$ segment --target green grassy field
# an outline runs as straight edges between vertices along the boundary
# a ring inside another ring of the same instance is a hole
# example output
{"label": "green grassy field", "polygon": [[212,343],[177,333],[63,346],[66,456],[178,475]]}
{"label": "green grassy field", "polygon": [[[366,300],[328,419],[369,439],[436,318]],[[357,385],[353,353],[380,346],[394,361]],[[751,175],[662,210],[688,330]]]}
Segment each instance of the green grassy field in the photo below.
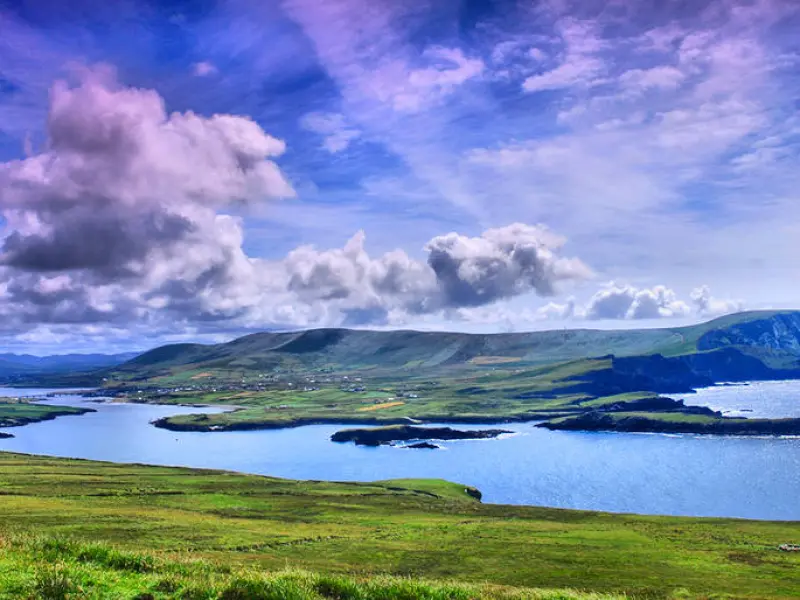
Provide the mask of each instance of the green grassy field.
{"label": "green grassy field", "polygon": [[596,594],[563,589],[552,590],[430,581],[418,578],[385,576],[359,577],[286,569],[274,572],[237,568],[202,560],[158,557],[146,553],[125,551],[104,543],[80,543],[70,540],[40,536],[15,536],[0,540],[0,598],[7,599],[26,597],[53,600],[76,598],[127,598],[139,600],[162,598],[240,600],[583,600],[623,600],[626,596],[614,594]]}
{"label": "green grassy field", "polygon": [[570,385],[566,378],[581,376],[610,366],[610,359],[573,361],[536,368],[498,368],[450,373],[436,378],[404,376],[364,378],[364,391],[345,391],[338,385],[320,385],[318,389],[273,389],[266,391],[213,392],[178,389],[165,394],[152,395],[143,387],[142,398],[161,403],[193,403],[237,406],[236,411],[212,415],[183,415],[170,418],[167,423],[178,428],[221,429],[282,427],[315,422],[342,422],[372,424],[392,424],[409,418],[427,421],[446,420],[492,420],[515,419],[531,420],[555,413],[583,411],[576,403],[590,397],[584,394],[559,393],[558,389]]}
{"label": "green grassy field", "polygon": [[[480,504],[467,495],[463,486],[440,481],[407,480],[366,484],[291,481],[222,472],[90,462],[2,453],[0,457],[0,585],[7,597],[43,597],[36,592],[67,577],[77,591],[71,598],[146,597],[306,598],[417,599],[503,597],[571,598],[570,594],[537,596],[530,588],[565,588],[639,598],[792,598],[800,595],[800,555],[778,551],[778,545],[800,540],[800,523],[786,523],[617,515],[590,512]],[[402,585],[413,586],[416,580],[458,581],[460,585],[435,584],[407,593],[380,591]],[[270,590],[259,596],[224,591],[244,584]],[[329,580],[357,592],[330,593]],[[497,588],[473,588],[487,584],[514,587],[509,597]],[[294,589],[282,596],[276,589]]]}

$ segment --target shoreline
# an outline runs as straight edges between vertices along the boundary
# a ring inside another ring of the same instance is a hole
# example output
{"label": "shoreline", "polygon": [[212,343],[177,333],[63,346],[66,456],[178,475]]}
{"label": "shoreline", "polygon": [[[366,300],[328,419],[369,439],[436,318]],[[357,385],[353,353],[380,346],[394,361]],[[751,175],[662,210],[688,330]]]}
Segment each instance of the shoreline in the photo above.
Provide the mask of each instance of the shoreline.
{"label": "shoreline", "polygon": [[206,467],[198,467],[175,464],[164,464],[133,461],[116,461],[49,454],[34,453],[0,449],[0,459],[3,455],[88,464],[123,466],[142,468],[165,469],[179,471],[190,471],[203,475],[230,475],[263,479],[267,482],[326,484],[353,486],[383,485],[388,481],[410,481],[433,482],[440,481],[461,487],[465,495],[480,505],[502,509],[542,510],[575,515],[606,515],[623,518],[637,518],[674,519],[686,521],[720,522],[794,524],[800,524],[800,519],[760,518],[733,516],[696,515],[680,513],[620,511],[586,508],[576,508],[536,504],[484,502],[482,490],[475,486],[438,478],[401,479],[353,480],[318,479],[300,479],[236,470]]}
{"label": "shoreline", "polygon": [[[446,424],[461,425],[496,425],[516,423],[533,423],[537,427],[553,431],[685,434],[747,437],[760,436],[800,436],[800,418],[768,418],[730,417],[705,406],[686,405],[683,401],[655,394],[651,397],[611,404],[600,409],[583,407],[576,404],[572,410],[558,410],[498,416],[488,415],[429,415],[394,417],[327,416],[290,418],[272,421],[236,421],[225,423],[201,422],[209,417],[205,414],[198,414],[199,422],[173,422],[175,417],[192,415],[176,415],[161,417],[150,422],[154,427],[175,432],[268,431],[318,425],[332,425],[374,427]],[[115,402],[136,404],[219,409],[219,414],[232,414],[248,408],[238,405],[232,405],[186,402],[161,404],[156,401],[107,397],[101,401],[98,396],[100,389],[77,390],[72,388],[72,396],[85,398],[87,402]],[[65,416],[86,414],[95,411],[89,408],[72,407],[63,411],[56,410],[36,418],[18,418],[7,427],[21,426]],[[703,389],[732,386],[727,381]],[[770,383],[783,383],[794,380],[774,380]],[[746,381],[734,385],[749,385],[756,382]]]}

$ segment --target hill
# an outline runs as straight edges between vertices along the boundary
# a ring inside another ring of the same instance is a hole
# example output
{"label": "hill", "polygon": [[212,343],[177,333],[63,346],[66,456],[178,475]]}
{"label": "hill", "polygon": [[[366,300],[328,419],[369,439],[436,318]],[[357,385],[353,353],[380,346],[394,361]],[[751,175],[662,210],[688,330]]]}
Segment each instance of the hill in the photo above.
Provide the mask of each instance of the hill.
{"label": "hill", "polygon": [[[105,374],[105,392],[136,402],[228,405],[236,410],[214,415],[186,415],[157,420],[155,426],[182,431],[218,431],[296,426],[315,423],[400,424],[410,422],[487,422],[547,420],[593,412],[646,411],[672,414],[676,423],[695,409],[669,399],[653,401],[662,393],[685,393],[720,382],[789,379],[800,379],[800,311],[739,313],[690,327],[640,330],[570,330],[498,334],[330,329],[248,335],[228,343],[209,346],[194,344],[169,345],[152,350]],[[719,431],[733,424],[720,421]]]}
{"label": "hill", "polygon": [[353,371],[385,372],[412,371],[440,371],[444,369],[496,366],[534,366],[607,355],[634,356],[659,353],[670,356],[734,347],[774,367],[796,368],[800,359],[800,311],[776,312],[741,312],[695,326],[655,329],[615,330],[580,329],[518,333],[476,334],[444,332],[351,330],[347,329],[320,329],[282,333],[256,333],[219,345],[184,344],[164,346],[145,353],[113,370],[115,376],[127,379],[145,379],[158,376],[173,376],[185,371],[222,372],[261,372],[325,370],[340,372]]}
{"label": "hill", "polygon": [[[530,507],[481,504],[462,485],[434,480],[400,480],[366,483],[296,481],[205,470],[116,464],[0,453],[0,598],[225,598],[317,600],[365,600],[600,599],[611,593],[636,598],[797,598],[800,593],[800,554],[780,551],[779,545],[798,541],[799,523],[623,515]],[[545,591],[541,588],[570,588],[587,592]]]}
{"label": "hill", "polygon": [[0,381],[8,383],[14,383],[19,380],[33,379],[38,376],[83,373],[87,373],[119,365],[135,357],[140,353],[134,352],[115,354],[74,354],[39,356],[24,354],[4,353],[0,354]]}

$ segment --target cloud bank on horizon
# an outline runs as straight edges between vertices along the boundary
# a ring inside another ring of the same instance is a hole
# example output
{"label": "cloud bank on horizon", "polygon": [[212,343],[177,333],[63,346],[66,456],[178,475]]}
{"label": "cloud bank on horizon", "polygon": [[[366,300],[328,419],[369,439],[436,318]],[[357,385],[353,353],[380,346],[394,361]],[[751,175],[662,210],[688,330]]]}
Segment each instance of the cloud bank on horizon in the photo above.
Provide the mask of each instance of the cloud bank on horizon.
{"label": "cloud bank on horizon", "polygon": [[160,3],[83,1],[79,7],[41,0],[0,10],[0,211],[4,220],[0,256],[0,311],[7,340],[20,347],[116,348],[183,339],[213,339],[255,329],[336,325],[518,330],[576,323],[681,323],[752,307],[793,305],[798,293],[793,255],[798,225],[798,81],[800,6],[790,0],[713,0],[691,4],[641,0],[514,2],[310,0]]}

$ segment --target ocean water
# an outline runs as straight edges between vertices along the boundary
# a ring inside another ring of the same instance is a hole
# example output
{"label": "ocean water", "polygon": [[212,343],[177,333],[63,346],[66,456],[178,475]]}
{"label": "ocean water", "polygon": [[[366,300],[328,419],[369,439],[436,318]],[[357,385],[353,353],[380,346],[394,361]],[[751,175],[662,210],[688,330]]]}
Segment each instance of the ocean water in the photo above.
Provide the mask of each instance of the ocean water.
{"label": "ocean water", "polygon": [[[237,432],[172,432],[152,427],[150,421],[168,415],[219,410],[184,407],[92,402],[81,397],[69,396],[46,400],[50,403],[92,407],[98,412],[3,430],[17,437],[0,441],[0,450],[102,460],[214,468],[298,479],[365,481],[407,477],[444,478],[480,488],[486,502],[535,505],[620,512],[788,520],[800,520],[800,438],[561,432],[546,431],[531,423],[503,425],[514,433],[494,440],[444,442],[440,450],[420,450],[395,447],[368,448],[330,442],[329,438],[340,426],[323,425],[277,430]],[[800,416],[800,382],[777,382],[715,388],[686,396],[687,402],[733,411],[753,410],[752,416]],[[20,390],[0,390],[0,395],[23,395]],[[454,428],[480,428],[479,424]]]}

